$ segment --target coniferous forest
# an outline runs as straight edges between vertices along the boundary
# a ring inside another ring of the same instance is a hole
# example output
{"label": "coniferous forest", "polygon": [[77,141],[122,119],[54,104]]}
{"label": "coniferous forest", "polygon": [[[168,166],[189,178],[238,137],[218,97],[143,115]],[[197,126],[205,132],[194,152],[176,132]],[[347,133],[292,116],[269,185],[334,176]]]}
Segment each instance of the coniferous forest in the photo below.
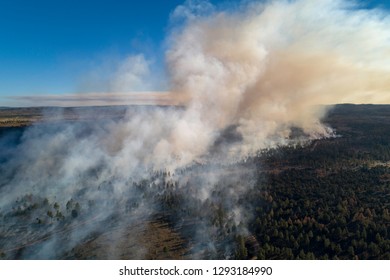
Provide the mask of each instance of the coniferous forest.
{"label": "coniferous forest", "polygon": [[[21,193],[15,201],[10,201],[10,207],[0,206],[0,259],[52,259],[140,259],[331,259],[390,259],[390,105],[351,105],[345,104],[332,107],[323,122],[334,130],[332,137],[308,141],[297,141],[290,145],[260,151],[258,155],[227,166],[200,163],[178,170],[173,174],[166,170],[151,172],[149,177],[140,180],[121,182],[114,178],[96,184],[88,178],[97,178],[102,172],[101,167],[90,168],[83,182],[86,187],[70,195],[66,193],[62,196],[35,192],[33,188]],[[1,188],[6,188],[8,183],[16,179],[17,169],[9,170],[12,155],[17,155],[26,127],[2,128],[0,136],[4,148],[0,154]],[[6,144],[12,142],[16,148],[7,148]],[[120,195],[115,195],[119,185],[121,191]],[[89,133],[83,130],[80,138]],[[234,138],[234,130],[229,137]],[[61,125],[56,124],[57,131]]]}
{"label": "coniferous forest", "polygon": [[262,241],[258,254],[258,258],[267,259],[390,259],[390,140],[390,110],[389,106],[369,105],[364,106],[346,105],[338,105],[330,113],[325,122],[335,129],[337,137],[313,141],[308,145],[297,147],[289,147],[271,151],[266,155],[255,160],[259,167],[265,166],[267,175],[265,180],[259,180],[257,187],[258,197],[254,197],[252,203],[257,205],[255,215],[251,225],[257,239]]}

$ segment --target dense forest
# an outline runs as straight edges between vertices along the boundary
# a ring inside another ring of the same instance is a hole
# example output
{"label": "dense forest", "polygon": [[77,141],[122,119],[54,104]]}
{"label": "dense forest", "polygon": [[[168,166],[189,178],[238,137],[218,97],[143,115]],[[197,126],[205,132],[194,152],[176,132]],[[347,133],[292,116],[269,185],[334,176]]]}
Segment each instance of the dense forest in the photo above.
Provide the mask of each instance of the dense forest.
{"label": "dense forest", "polygon": [[[57,201],[55,197],[48,199],[38,194],[22,194],[9,212],[0,209],[0,258],[11,259],[25,258],[29,254],[34,257],[41,244],[55,235],[58,244],[66,244],[70,233],[91,223],[104,224],[104,227],[97,227],[69,248],[60,251],[53,257],[70,259],[111,258],[101,252],[107,252],[110,236],[115,236],[121,258],[139,258],[136,252],[142,244],[148,252],[142,258],[163,259],[337,259],[390,259],[390,106],[380,105],[345,105],[334,106],[323,122],[335,131],[334,137],[302,142],[263,151],[243,162],[227,165],[198,163],[171,173],[167,171],[154,171],[144,180],[127,182],[121,197],[114,197],[115,181],[108,181],[94,187],[99,199],[92,201],[83,199],[83,191],[66,201]],[[22,246],[11,244],[8,240],[22,236],[28,226],[32,233],[23,238]],[[11,134],[4,135],[16,143],[21,136],[23,131],[18,128]],[[147,209],[153,209],[153,214],[139,213],[140,204],[147,204]],[[0,163],[8,159],[8,155],[4,152],[0,157]],[[100,170],[90,170],[92,177]],[[7,179],[4,175],[0,183],[5,184]],[[131,244],[128,250],[120,244]],[[142,241],[133,237],[142,236]],[[108,210],[102,211],[102,204]]]}
{"label": "dense forest", "polygon": [[266,156],[255,159],[261,171],[261,166],[268,168],[266,180],[259,180],[255,191],[258,195],[253,197],[252,202],[256,207],[256,215],[251,225],[257,239],[262,242],[257,257],[264,259],[390,259],[390,127],[390,106],[368,105],[338,105],[331,112],[325,122],[335,129],[336,137],[314,141],[308,145],[282,148],[271,151]]}
{"label": "dense forest", "polygon": [[[214,192],[215,198],[203,203],[199,202],[202,206],[188,210],[189,206],[180,204],[180,198],[177,191],[174,197],[167,198],[171,210],[180,205],[180,211],[187,211],[192,219],[207,218],[208,213],[214,213],[209,217],[210,223],[219,229],[213,239],[232,242],[236,245],[234,258],[243,259],[249,258],[270,259],[390,259],[390,106],[372,105],[346,105],[335,106],[324,121],[336,131],[334,137],[268,150],[242,164],[241,169],[256,167],[256,183],[233,202],[240,204],[247,213],[249,230],[243,233],[228,221],[229,205],[224,205],[224,201],[229,201],[228,195],[233,180],[228,178],[226,186],[222,181]],[[235,179],[237,185],[248,179],[244,171],[241,177]],[[215,255],[209,254],[210,258],[224,258],[222,251]]]}

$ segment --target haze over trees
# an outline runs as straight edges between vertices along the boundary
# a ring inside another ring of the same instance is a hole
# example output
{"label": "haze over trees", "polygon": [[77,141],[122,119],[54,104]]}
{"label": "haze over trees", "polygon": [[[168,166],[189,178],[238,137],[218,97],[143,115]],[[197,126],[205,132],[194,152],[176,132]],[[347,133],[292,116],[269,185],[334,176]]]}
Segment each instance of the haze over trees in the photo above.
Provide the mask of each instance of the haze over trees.
{"label": "haze over trees", "polygon": [[[4,259],[37,258],[67,258],[71,259],[110,258],[145,258],[162,259],[171,258],[232,259],[390,259],[390,144],[390,106],[368,105],[337,105],[324,121],[335,130],[335,137],[307,142],[298,141],[286,146],[262,151],[257,155],[244,161],[225,166],[214,163],[198,163],[178,170],[174,173],[164,170],[150,172],[149,177],[141,180],[127,182],[120,196],[115,195],[115,179],[82,189],[72,197],[62,200],[60,196],[47,198],[44,194],[30,192],[21,194],[12,204],[12,208],[0,208],[0,257]],[[19,142],[24,128],[3,129],[1,138]],[[99,175],[99,170],[92,169],[89,173],[91,177]],[[7,162],[7,154],[3,152],[0,157],[2,163]],[[95,199],[84,195],[93,190]],[[41,252],[49,243],[52,250]],[[299,137],[304,132],[296,130],[294,136]],[[208,188],[209,195],[204,197],[204,188]],[[226,137],[234,137],[234,128]],[[1,182],[9,180],[3,176]],[[111,250],[115,255],[106,254]],[[154,209],[150,214],[146,209]],[[122,244],[132,244],[127,247]]]}

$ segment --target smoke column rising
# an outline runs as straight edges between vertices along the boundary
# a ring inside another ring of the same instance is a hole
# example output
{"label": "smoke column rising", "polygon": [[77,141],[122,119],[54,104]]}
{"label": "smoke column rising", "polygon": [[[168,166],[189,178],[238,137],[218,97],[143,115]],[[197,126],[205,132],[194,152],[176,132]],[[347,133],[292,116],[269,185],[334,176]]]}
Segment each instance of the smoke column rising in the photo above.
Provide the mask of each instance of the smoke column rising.
{"label": "smoke column rising", "polygon": [[[353,1],[326,0],[316,1],[286,1],[249,2],[236,11],[219,11],[211,8],[209,3],[188,1],[187,5],[178,7],[173,14],[173,18],[184,17],[185,24],[170,35],[170,48],[167,52],[167,62],[170,70],[172,86],[176,97],[187,105],[187,110],[172,134],[169,147],[162,146],[171,153],[185,154],[189,162],[191,155],[195,157],[206,153],[220,131],[231,125],[236,125],[244,140],[239,147],[233,147],[232,152],[244,155],[281,142],[289,135],[291,126],[299,127],[313,137],[327,136],[330,130],[319,123],[326,112],[315,105],[343,103],[381,103],[390,102],[390,60],[390,26],[389,17],[381,10],[363,10]],[[195,145],[190,139],[189,131],[198,138]]]}
{"label": "smoke column rising", "polygon": [[[152,197],[174,195],[185,198],[182,208],[201,213],[205,219],[199,222],[193,240],[209,244],[213,249],[218,231],[204,212],[218,205],[225,213],[226,220],[235,226],[243,223],[243,229],[251,213],[238,203],[254,183],[254,174],[227,171],[206,165],[218,154],[212,152],[218,148],[219,166],[235,161],[239,161],[263,149],[289,143],[292,128],[301,128],[309,139],[331,136],[333,130],[321,124],[321,119],[326,113],[325,108],[317,105],[345,102],[390,103],[390,26],[389,17],[379,10],[363,10],[353,1],[317,1],[299,0],[290,1],[245,2],[235,11],[218,9],[207,2],[188,1],[171,13],[172,27],[167,42],[166,60],[172,97],[175,104],[183,104],[183,108],[130,110],[124,120],[90,124],[66,124],[48,129],[36,125],[25,132],[16,148],[11,148],[3,139],[0,144],[8,159],[0,163],[0,212],[5,213],[12,212],[12,203],[27,193],[65,203],[72,200],[93,201],[100,207],[91,207],[91,211],[101,222],[115,215],[133,221],[150,217],[162,209]],[[100,229],[98,224],[73,230],[68,243],[51,239],[35,252],[24,252],[21,257],[54,258],[71,249],[79,241]],[[139,85],[142,77],[149,72],[149,61],[141,55],[124,62],[112,87],[122,90],[130,85]],[[168,194],[154,186],[169,183],[150,175],[152,171],[167,170],[173,173],[188,168],[199,162],[206,163],[202,170],[190,171],[182,178],[178,175],[172,175],[172,191]],[[8,218],[2,230],[7,231],[17,223],[17,217],[4,215]],[[222,141],[228,130],[233,130],[238,140]],[[132,220],[122,212],[124,208],[130,208]],[[226,257],[232,257],[231,249],[227,249]]]}

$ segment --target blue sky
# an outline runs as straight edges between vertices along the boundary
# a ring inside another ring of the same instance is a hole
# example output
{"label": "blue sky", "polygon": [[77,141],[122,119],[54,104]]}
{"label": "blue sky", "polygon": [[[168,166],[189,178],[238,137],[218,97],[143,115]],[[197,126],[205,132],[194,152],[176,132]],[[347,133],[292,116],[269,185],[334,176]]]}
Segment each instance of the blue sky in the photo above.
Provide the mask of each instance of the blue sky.
{"label": "blue sky", "polygon": [[[95,69],[103,68],[114,61],[118,61],[131,54],[144,53],[149,57],[153,58],[158,66],[163,60],[163,41],[166,35],[169,22],[169,16],[176,6],[182,4],[184,0],[145,0],[139,1],[123,0],[0,0],[0,106],[6,106],[7,96],[18,96],[48,94],[60,94],[80,92],[96,89],[85,86],[85,79]],[[370,6],[377,6],[390,7],[390,1],[381,1],[363,1]],[[216,5],[227,2],[239,2],[233,1],[214,0],[210,2]]]}
{"label": "blue sky", "polygon": [[0,96],[41,93],[59,93],[77,91],[80,77],[108,57],[119,58],[131,53],[144,52],[156,53],[161,52],[160,46],[165,34],[169,13],[181,2],[180,0],[162,1],[145,0],[141,1],[105,0],[82,1],[78,0],[0,0]]}

